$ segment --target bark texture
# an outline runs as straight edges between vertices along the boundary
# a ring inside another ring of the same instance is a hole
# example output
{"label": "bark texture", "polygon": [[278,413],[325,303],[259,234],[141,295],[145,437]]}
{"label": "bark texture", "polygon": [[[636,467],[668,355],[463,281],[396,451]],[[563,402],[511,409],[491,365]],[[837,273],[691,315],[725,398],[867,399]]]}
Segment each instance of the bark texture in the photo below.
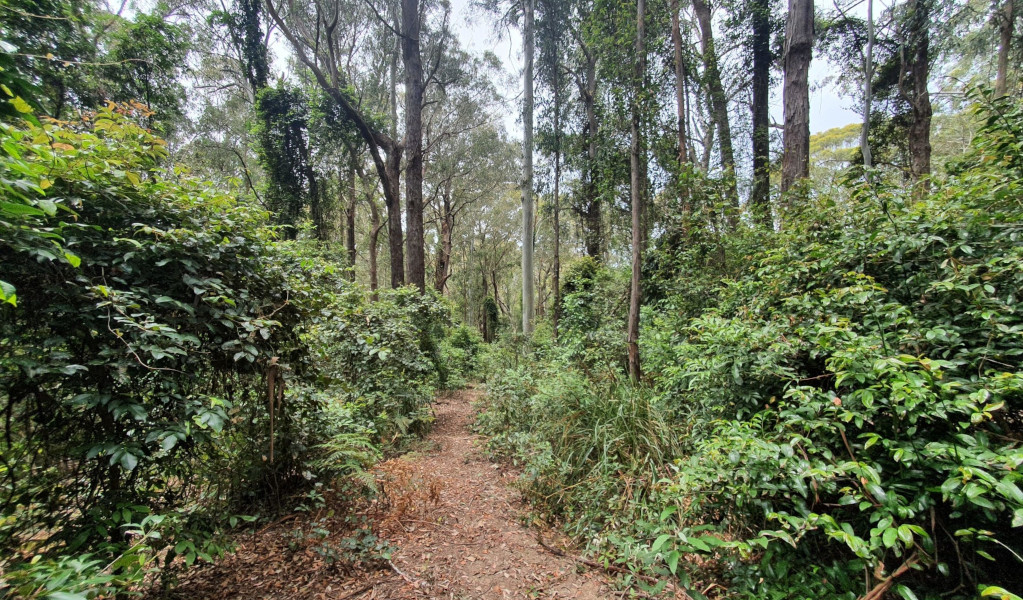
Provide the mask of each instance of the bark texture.
{"label": "bark texture", "polygon": [[441,294],[445,291],[446,283],[450,275],[450,268],[452,249],[452,235],[454,223],[454,216],[451,204],[452,185],[450,179],[445,181],[441,199],[441,208],[440,239],[436,259],[434,285],[435,290]]}
{"label": "bark texture", "polygon": [[534,27],[533,0],[525,0],[524,7],[523,44],[525,65],[524,70],[523,117],[524,136],[523,145],[522,221],[522,330],[524,335],[529,335],[533,332],[534,310],[533,226],[533,67],[533,58],[535,46]]}
{"label": "bark texture", "polygon": [[405,115],[406,183],[405,187],[406,203],[406,216],[407,272],[409,283],[417,286],[420,291],[425,291],[425,255],[423,191],[423,132],[422,113],[424,93],[424,84],[420,42],[421,19],[418,0],[402,0],[402,54],[405,71]]}
{"label": "bark texture", "polygon": [[346,222],[345,233],[345,244],[348,261],[348,265],[350,269],[348,277],[351,281],[355,281],[356,247],[356,234],[355,230],[356,210],[358,195],[357,164],[355,155],[352,155],[349,170],[350,194],[345,211],[345,218]]}
{"label": "bark texture", "polygon": [[908,135],[908,141],[910,164],[910,176],[915,181],[925,181],[931,173],[931,150],[930,135],[932,111],[928,88],[930,61],[929,29],[931,16],[931,0],[909,0],[906,6],[906,15],[904,23],[905,42],[901,50],[903,69],[900,79],[900,91],[910,107],[911,119]]}
{"label": "bark texture", "polygon": [[730,227],[737,225],[739,206],[737,185],[734,176],[735,161],[728,112],[727,98],[722,81],[719,64],[713,33],[711,6],[704,0],[693,0],[693,7],[701,31],[700,40],[705,70],[705,78],[709,93],[711,117],[718,132],[721,167],[729,181],[728,196],[728,206],[726,206],[726,217]]}
{"label": "bark texture", "polygon": [[633,382],[638,382],[642,375],[638,343],[641,296],[641,275],[644,239],[643,223],[646,188],[646,159],[642,128],[642,118],[645,106],[643,101],[645,90],[644,82],[646,67],[645,34],[645,0],[638,0],[636,22],[636,62],[634,75],[631,123],[631,149],[630,156],[631,178],[632,256],[629,312],[627,330],[628,356],[628,371]]}
{"label": "bark texture", "polygon": [[750,203],[754,217],[762,226],[769,227],[772,222],[770,203],[770,118],[769,111],[770,89],[770,72],[773,58],[770,46],[770,6],[767,0],[751,0],[752,56],[752,115],[753,185],[750,198]]}
{"label": "bark texture", "polygon": [[808,73],[812,55],[814,7],[813,0],[789,0],[789,6],[784,55],[784,77],[783,98],[784,112],[783,155],[781,181],[781,193],[788,192],[797,181],[807,178],[809,174],[809,96]]}

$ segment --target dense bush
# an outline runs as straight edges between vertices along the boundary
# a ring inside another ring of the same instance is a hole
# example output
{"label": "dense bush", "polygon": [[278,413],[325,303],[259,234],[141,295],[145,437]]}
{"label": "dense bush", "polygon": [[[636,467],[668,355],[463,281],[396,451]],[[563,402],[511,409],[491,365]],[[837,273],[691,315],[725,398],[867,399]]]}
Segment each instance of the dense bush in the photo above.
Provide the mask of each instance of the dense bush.
{"label": "dense bush", "polygon": [[578,365],[594,376],[610,375],[616,377],[625,370],[627,356],[620,342],[628,309],[628,296],[629,282],[624,272],[611,270],[588,256],[577,261],[567,269],[562,287],[562,313],[559,325],[559,344],[564,351],[564,356],[572,363]]}
{"label": "dense bush", "polygon": [[457,325],[445,337],[440,349],[443,363],[448,371],[448,380],[445,387],[454,388],[462,387],[470,382],[480,380],[483,373],[483,362],[485,351],[483,336],[476,330],[465,325]]}
{"label": "dense bush", "polygon": [[[690,581],[680,564],[704,564],[701,576],[728,579],[728,596],[756,598],[851,598],[889,593],[908,598],[975,598],[979,587],[994,596],[1022,589],[1023,537],[1023,371],[1023,322],[1019,293],[1023,286],[1023,182],[1018,162],[1023,116],[1018,101],[991,98],[972,152],[926,194],[900,186],[854,184],[848,197],[809,196],[805,212],[788,216],[783,231],[765,237],[745,268],[713,289],[714,304],[701,312],[684,279],[654,284],[664,297],[644,321],[642,349],[650,390],[599,388],[599,380],[555,365],[508,373],[492,380],[490,401],[480,421],[498,448],[510,448],[526,461],[526,494],[599,550],[612,549],[615,558]],[[650,458],[649,462],[622,460],[620,446]],[[648,409],[634,410],[626,399],[647,398]],[[704,274],[694,274],[696,289],[710,289]],[[601,415],[628,414],[623,427]],[[679,264],[692,263],[691,250],[683,248]]]}
{"label": "dense bush", "polygon": [[36,121],[23,103],[11,103],[27,117],[18,124],[0,123],[0,291],[0,408],[5,422],[0,442],[0,544],[5,584],[26,598],[61,592],[87,598],[138,583],[159,555],[165,568],[211,559],[226,548],[221,532],[245,520],[234,513],[277,509],[310,483],[357,471],[373,459],[382,443],[422,429],[438,368],[429,351],[446,311],[433,298],[402,289],[374,303],[330,262],[300,243],[278,243],[263,211],[237,198],[237,190],[197,180],[164,164],[164,142],[136,124],[144,107],[113,105],[72,122]]}

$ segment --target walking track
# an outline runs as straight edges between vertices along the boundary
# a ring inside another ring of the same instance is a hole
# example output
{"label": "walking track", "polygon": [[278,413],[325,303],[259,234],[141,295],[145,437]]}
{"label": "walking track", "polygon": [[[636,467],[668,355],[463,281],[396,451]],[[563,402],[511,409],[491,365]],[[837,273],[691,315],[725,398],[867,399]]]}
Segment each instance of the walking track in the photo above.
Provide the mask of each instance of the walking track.
{"label": "walking track", "polygon": [[[439,397],[435,404],[436,422],[421,450],[382,463],[374,469],[382,494],[362,514],[369,528],[396,548],[389,561],[377,561],[374,568],[341,566],[323,555],[323,543],[353,535],[340,499],[329,499],[326,507],[285,519],[239,539],[237,551],[210,566],[193,569],[171,595],[177,598],[202,599],[402,600],[439,599],[524,599],[557,598],[595,599],[616,597],[604,574],[588,570],[571,558],[555,555],[538,544],[538,530],[524,525],[526,510],[512,485],[516,474],[490,461],[479,447],[480,438],[468,430],[477,391],[465,390]],[[564,546],[566,541],[546,530],[543,534],[547,546]],[[319,527],[324,539],[302,533]]]}

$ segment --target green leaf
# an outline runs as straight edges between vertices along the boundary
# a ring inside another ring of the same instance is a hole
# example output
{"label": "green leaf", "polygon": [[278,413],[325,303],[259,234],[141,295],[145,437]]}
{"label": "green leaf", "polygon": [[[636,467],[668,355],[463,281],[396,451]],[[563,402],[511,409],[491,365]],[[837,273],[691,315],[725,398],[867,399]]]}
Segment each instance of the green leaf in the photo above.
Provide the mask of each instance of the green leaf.
{"label": "green leaf", "polygon": [[658,552],[661,547],[670,539],[674,536],[667,534],[662,534],[654,542],[651,547],[651,552]]}
{"label": "green leaf", "polygon": [[119,464],[126,470],[130,472],[137,466],[138,462],[138,458],[129,452],[125,451],[121,453]]}
{"label": "green leaf", "polygon": [[15,96],[15,97],[9,100],[9,101],[15,108],[18,112],[23,113],[32,113],[33,111],[32,107],[23,99],[19,96]]}
{"label": "green leaf", "polygon": [[23,204],[18,204],[7,202],[0,202],[0,211],[10,215],[21,216],[46,216],[46,212],[34,206]]}
{"label": "green leaf", "polygon": [[7,303],[17,307],[16,287],[6,281],[0,280],[0,303]]}
{"label": "green leaf", "polygon": [[995,485],[995,489],[1008,499],[1019,505],[1023,505],[1023,492],[1014,484],[1004,479]]}
{"label": "green leaf", "polygon": [[995,597],[1004,600],[1023,600],[1022,598],[1000,587],[994,586],[988,586],[981,593],[981,597]]}
{"label": "green leaf", "polygon": [[902,584],[897,584],[895,587],[895,591],[903,598],[906,600],[919,600],[915,594],[911,589],[906,586]]}
{"label": "green leaf", "polygon": [[678,564],[681,554],[678,550],[674,550],[669,553],[666,559],[666,563],[668,567],[670,572],[674,575],[677,570]]}
{"label": "green leaf", "polygon": [[87,596],[78,593],[60,592],[53,592],[47,596],[47,600],[87,600]]}

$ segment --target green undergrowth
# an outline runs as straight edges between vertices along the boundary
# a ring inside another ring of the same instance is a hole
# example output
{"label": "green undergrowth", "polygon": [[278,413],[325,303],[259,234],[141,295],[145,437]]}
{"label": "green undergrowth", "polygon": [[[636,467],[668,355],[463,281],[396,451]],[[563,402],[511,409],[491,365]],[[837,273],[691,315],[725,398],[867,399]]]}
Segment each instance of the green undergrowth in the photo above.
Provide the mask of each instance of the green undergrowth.
{"label": "green undergrowth", "polygon": [[[493,374],[478,422],[493,450],[523,465],[522,489],[537,511],[580,538],[596,556],[685,586],[696,599],[714,581],[713,595],[740,598],[860,598],[874,590],[910,600],[1023,595],[1023,303],[1023,152],[1023,109],[1017,100],[977,97],[982,126],[971,151],[924,191],[897,182],[850,180],[846,193],[805,196],[805,210],[787,214],[781,232],[737,231],[714,252],[699,235],[688,245],[664,236],[647,261],[648,295],[657,301],[644,311],[641,344],[645,381],[633,387],[624,375],[622,279],[596,264],[571,272],[558,344],[539,334],[518,367]],[[618,345],[609,347],[610,331],[618,332]]]}
{"label": "green undergrowth", "polygon": [[477,376],[479,338],[450,324],[450,309],[435,295],[404,289],[381,292],[378,300],[350,280],[341,258],[309,240],[281,241],[266,212],[243,194],[236,182],[205,182],[168,163],[164,142],[138,124],[148,116],[143,106],[113,104],[67,123],[35,118],[26,104],[11,102],[22,117],[0,124],[0,409],[3,420],[0,456],[0,596],[70,600],[130,593],[146,582],[173,583],[178,573],[198,562],[211,562],[231,548],[230,530],[310,502],[341,484],[351,499],[369,488],[364,470],[384,453],[427,431],[434,391]]}

